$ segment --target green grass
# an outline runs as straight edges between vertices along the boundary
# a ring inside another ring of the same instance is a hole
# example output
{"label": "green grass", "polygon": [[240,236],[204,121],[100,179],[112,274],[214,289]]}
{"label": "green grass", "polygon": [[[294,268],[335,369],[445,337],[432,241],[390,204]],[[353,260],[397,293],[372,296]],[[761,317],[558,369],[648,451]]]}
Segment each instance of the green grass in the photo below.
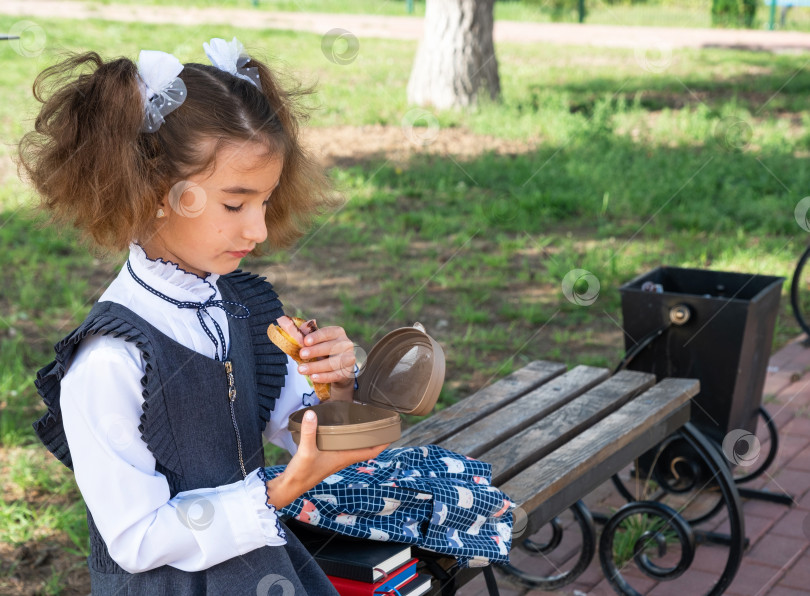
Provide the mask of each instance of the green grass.
{"label": "green grass", "polygon": [[[538,358],[613,367],[623,355],[619,285],[660,264],[789,276],[807,237],[794,220],[793,209],[810,187],[808,118],[805,109],[810,83],[805,56],[716,50],[678,50],[670,56],[638,55],[631,50],[501,44],[497,46],[504,100],[466,113],[436,113],[440,128],[537,145],[509,154],[490,152],[466,158],[442,152],[389,161],[379,157],[330,172],[349,202],[288,256],[275,254],[246,264],[257,271],[271,264],[306,266],[339,280],[326,295],[352,338],[367,348],[389,329],[420,320],[445,347],[449,369],[439,408],[445,407],[487,382]],[[30,424],[43,411],[31,382],[37,369],[50,361],[52,344],[80,322],[121,261],[93,256],[70,235],[40,225],[30,211],[32,195],[0,161],[0,265],[5,280],[0,296],[0,433],[5,496],[0,507],[0,543],[13,546],[58,538],[80,558],[86,551],[82,505],[71,476],[36,443]],[[246,30],[37,19],[48,40],[42,54],[27,58],[0,44],[4,101],[0,103],[0,159],[7,159],[20,135],[31,127],[37,109],[29,91],[35,74],[54,61],[58,50],[99,49],[103,54],[136,56],[141,47],[175,52],[181,60],[203,60],[202,40],[235,33],[247,44],[318,89],[311,126],[384,125],[399,128],[407,111],[405,89],[416,43],[364,38],[356,62],[342,67],[325,60],[318,35]],[[572,269],[587,269],[599,280],[600,292],[592,306],[579,306],[564,298],[561,283]],[[783,298],[774,345],[778,348],[798,332]],[[59,576],[37,589],[58,593]],[[8,30],[16,19],[0,16],[0,30]],[[292,296],[291,303],[312,304],[312,296]],[[268,448],[269,457],[283,459],[278,450]]]}

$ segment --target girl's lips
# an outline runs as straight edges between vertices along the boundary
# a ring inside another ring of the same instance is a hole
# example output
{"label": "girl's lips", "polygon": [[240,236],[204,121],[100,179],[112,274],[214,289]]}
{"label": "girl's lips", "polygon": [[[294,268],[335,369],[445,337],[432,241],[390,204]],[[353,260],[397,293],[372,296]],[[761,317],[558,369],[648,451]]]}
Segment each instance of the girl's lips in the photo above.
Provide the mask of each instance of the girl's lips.
{"label": "girl's lips", "polygon": [[243,258],[248,255],[251,251],[250,250],[247,250],[243,251],[230,251],[227,253],[235,257],[242,258]]}

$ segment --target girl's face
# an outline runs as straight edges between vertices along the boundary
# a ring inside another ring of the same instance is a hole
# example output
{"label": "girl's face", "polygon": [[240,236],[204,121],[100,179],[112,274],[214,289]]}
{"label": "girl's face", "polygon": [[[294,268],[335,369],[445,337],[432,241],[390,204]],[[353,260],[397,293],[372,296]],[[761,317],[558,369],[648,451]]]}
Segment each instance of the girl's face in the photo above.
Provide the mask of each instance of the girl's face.
{"label": "girl's face", "polygon": [[176,184],[164,200],[162,206],[164,217],[158,219],[154,235],[147,241],[141,243],[148,257],[173,262],[186,271],[204,278],[208,273],[226,274],[236,269],[242,259],[267,237],[265,218],[266,205],[279,182],[283,164],[281,158],[268,155],[266,147],[255,142],[241,145],[227,145],[217,152],[214,170],[198,174]]}

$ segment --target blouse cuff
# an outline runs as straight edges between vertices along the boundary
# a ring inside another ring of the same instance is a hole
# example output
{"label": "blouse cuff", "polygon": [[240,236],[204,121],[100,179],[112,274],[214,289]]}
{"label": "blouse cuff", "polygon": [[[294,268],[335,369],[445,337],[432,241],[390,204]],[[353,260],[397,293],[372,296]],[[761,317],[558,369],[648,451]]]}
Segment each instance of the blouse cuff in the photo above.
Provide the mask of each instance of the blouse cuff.
{"label": "blouse cuff", "polygon": [[250,500],[255,506],[261,529],[266,538],[266,545],[275,546],[286,543],[286,534],[280,522],[276,507],[269,503],[266,482],[270,478],[264,473],[264,468],[259,467],[256,472],[249,474],[245,481]]}

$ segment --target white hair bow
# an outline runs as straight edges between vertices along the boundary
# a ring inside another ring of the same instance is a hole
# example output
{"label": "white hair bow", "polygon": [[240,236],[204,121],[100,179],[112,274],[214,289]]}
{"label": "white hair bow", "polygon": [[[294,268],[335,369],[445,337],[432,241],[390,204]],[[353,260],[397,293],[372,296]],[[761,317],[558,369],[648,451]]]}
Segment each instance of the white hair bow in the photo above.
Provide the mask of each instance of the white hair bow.
{"label": "white hair bow", "polygon": [[231,42],[227,42],[223,39],[217,38],[212,38],[209,43],[204,42],[203,46],[205,53],[213,65],[219,69],[250,82],[258,88],[261,89],[258,69],[254,67],[246,68],[243,66],[251,59],[245,52],[243,44],[234,37]]}
{"label": "white hair bow", "polygon": [[178,76],[184,67],[174,55],[159,51],[142,50],[139,56],[138,63],[145,114],[142,128],[142,132],[155,132],[162,125],[165,116],[180,106],[185,100],[187,93],[185,84]]}

